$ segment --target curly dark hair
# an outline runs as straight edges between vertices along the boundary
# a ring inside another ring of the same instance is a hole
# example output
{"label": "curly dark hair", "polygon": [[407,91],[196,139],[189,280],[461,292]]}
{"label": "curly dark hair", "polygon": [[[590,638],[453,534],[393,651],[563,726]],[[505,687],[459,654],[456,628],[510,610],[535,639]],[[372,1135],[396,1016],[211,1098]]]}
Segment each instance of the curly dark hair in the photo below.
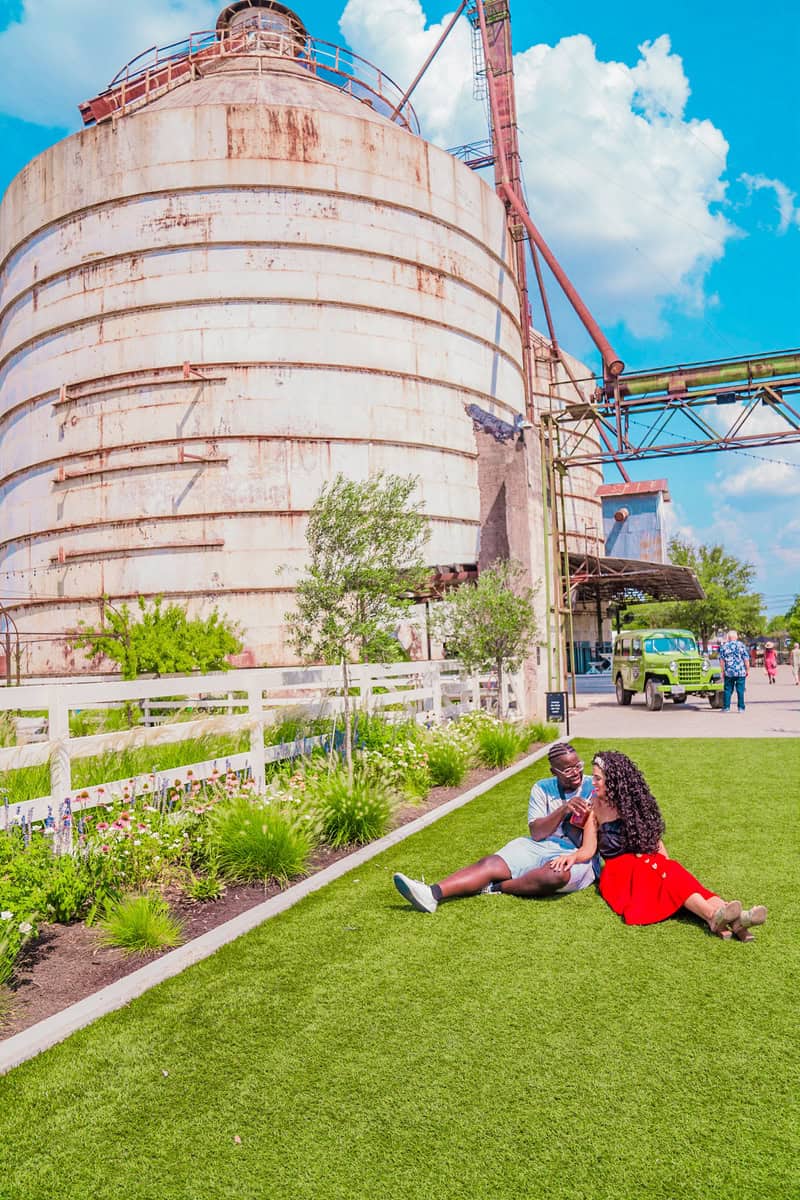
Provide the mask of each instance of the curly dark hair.
{"label": "curly dark hair", "polygon": [[624,828],[627,851],[635,853],[651,853],[656,851],[660,840],[665,830],[665,824],[657,802],[652,794],[642,773],[633,761],[623,753],[613,750],[599,752],[594,758],[602,760],[607,800],[618,812]]}

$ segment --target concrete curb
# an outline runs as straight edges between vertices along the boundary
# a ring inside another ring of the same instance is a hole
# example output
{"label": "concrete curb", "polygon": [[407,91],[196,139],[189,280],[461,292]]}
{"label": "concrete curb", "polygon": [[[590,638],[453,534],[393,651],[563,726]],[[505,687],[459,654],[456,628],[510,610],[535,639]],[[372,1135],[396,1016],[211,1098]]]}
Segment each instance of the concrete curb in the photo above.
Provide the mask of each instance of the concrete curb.
{"label": "concrete curb", "polygon": [[0,1043],[0,1076],[30,1059],[105,1015],[122,1007],[160,983],[175,976],[271,918],[287,910],[304,898],[430,825],[533,764],[546,755],[550,746],[545,746],[524,759],[473,788],[353,853],[277,895],[84,999]]}

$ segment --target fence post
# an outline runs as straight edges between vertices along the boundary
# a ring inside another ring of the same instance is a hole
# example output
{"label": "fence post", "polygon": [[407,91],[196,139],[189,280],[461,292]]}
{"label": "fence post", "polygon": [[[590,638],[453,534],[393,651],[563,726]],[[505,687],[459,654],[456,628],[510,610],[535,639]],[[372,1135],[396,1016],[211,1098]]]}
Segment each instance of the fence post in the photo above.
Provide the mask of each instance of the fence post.
{"label": "fence post", "polygon": [[61,696],[62,689],[58,689],[48,709],[48,737],[51,743],[49,760],[50,770],[50,788],[52,805],[56,812],[71,793],[71,768],[69,744],[69,705]]}
{"label": "fence post", "polygon": [[441,665],[439,662],[430,662],[429,680],[432,691],[432,712],[435,724],[437,725],[441,724],[442,716],[442,688]]}
{"label": "fence post", "polygon": [[372,667],[370,663],[361,664],[360,673],[360,689],[361,693],[360,700],[362,709],[367,715],[371,714],[373,707],[372,676]]}
{"label": "fence post", "polygon": [[479,711],[481,707],[480,700],[480,680],[477,673],[471,677],[472,703],[472,707],[474,711]]}
{"label": "fence post", "polygon": [[255,789],[258,794],[263,794],[265,789],[264,710],[262,685],[248,687],[248,714],[253,722],[250,727],[250,751],[251,767],[255,784]]}

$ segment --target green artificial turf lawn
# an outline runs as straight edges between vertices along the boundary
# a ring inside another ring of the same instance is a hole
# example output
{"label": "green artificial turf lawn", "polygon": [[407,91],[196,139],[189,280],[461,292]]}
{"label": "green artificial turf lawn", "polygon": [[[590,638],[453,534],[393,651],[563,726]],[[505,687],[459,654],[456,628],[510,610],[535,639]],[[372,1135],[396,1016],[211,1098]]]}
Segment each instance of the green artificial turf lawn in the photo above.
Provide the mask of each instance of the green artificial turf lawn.
{"label": "green artificial turf lawn", "polygon": [[390,877],[398,869],[433,880],[523,832],[529,784],[547,771],[545,760],[346,876],[207,960],[0,1080],[0,1195],[7,1200],[98,1197],[148,1200],[422,1198],[436,1200],[526,1197],[553,1200],[769,1200],[797,1196],[798,1072],[797,1068],[798,864],[796,829],[799,742],[788,740],[619,742],[641,764],[666,814],[668,851],[726,897],[770,904],[770,920],[753,945],[725,944],[688,917],[645,928],[625,928],[593,890],[549,902],[485,896],[443,905],[434,917],[413,912],[395,892]]}

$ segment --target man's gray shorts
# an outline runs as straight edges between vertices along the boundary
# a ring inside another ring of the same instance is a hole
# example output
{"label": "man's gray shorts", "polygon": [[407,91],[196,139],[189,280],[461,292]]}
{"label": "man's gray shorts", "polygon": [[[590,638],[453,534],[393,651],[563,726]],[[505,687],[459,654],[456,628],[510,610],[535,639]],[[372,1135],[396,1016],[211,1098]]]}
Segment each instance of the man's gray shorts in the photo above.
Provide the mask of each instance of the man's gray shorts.
{"label": "man's gray shorts", "polygon": [[[544,866],[553,859],[561,855],[574,852],[575,847],[568,843],[551,840],[535,841],[529,837],[521,837],[511,841],[495,853],[505,861],[511,872],[511,877],[515,879],[531,870]],[[558,889],[559,893],[569,893],[584,889],[594,883],[596,877],[592,862],[576,864],[571,870],[569,882],[563,887]]]}

